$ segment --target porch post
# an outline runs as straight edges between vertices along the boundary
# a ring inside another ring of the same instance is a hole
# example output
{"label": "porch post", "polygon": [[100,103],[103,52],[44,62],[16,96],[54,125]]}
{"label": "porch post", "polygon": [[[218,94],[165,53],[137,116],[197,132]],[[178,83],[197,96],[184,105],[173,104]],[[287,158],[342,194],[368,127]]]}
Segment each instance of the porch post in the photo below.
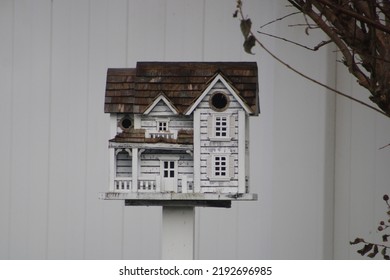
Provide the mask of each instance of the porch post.
{"label": "porch post", "polygon": [[138,148],[132,148],[132,192],[137,192],[138,188]]}
{"label": "porch post", "polygon": [[165,260],[173,259],[184,260],[190,260],[194,259],[195,212],[195,208],[190,206],[163,206],[162,213],[162,259]]}

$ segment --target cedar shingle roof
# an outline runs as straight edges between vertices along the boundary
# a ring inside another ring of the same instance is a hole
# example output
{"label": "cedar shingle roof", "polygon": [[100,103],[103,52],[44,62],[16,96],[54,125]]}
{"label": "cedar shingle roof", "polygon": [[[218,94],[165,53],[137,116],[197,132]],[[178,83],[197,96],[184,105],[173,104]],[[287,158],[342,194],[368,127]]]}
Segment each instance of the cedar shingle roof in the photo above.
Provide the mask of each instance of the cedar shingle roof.
{"label": "cedar shingle roof", "polygon": [[182,113],[198,98],[207,87],[217,73],[221,73],[233,87],[238,91],[237,93],[242,99],[252,110],[255,115],[259,114],[258,91],[258,75],[257,64],[254,62],[138,62],[136,68],[109,68],[107,74],[105,104],[105,113],[143,113],[145,110],[162,91],[176,108]]}

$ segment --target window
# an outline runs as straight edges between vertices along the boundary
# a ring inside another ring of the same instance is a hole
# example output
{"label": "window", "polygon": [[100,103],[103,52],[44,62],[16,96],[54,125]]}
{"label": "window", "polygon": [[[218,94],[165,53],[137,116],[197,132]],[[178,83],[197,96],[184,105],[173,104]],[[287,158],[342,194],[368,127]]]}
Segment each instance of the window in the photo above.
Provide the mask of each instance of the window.
{"label": "window", "polygon": [[237,130],[235,116],[230,114],[212,114],[207,117],[208,124],[207,122],[208,132],[207,130],[208,136],[209,141],[230,141],[236,137],[236,128]]}
{"label": "window", "polygon": [[174,178],[175,176],[175,161],[164,161],[163,164],[163,177],[166,178]]}
{"label": "window", "polygon": [[215,119],[214,123],[215,133],[215,137],[227,137],[228,122],[228,118],[225,116],[216,116]]}
{"label": "window", "polygon": [[166,121],[158,121],[157,124],[157,129],[159,132],[164,131],[168,131],[168,122]]}
{"label": "window", "polygon": [[131,177],[132,175],[132,161],[131,157],[127,151],[121,150],[117,152],[116,159],[116,177]]}
{"label": "window", "polygon": [[228,181],[234,178],[235,176],[235,165],[236,163],[235,156],[231,154],[228,153],[224,154],[211,154],[207,160],[207,175],[211,182],[212,181]]}
{"label": "window", "polygon": [[223,178],[227,177],[227,157],[225,156],[216,156],[214,157],[213,172],[213,177],[218,178]]}

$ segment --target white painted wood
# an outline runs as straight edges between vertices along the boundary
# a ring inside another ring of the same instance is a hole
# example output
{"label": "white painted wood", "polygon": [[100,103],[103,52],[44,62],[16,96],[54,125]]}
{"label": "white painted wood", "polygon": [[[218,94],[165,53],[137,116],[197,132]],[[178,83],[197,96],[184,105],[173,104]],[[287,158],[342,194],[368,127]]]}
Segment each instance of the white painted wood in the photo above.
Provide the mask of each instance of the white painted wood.
{"label": "white painted wood", "polygon": [[116,175],[116,165],[115,163],[116,153],[114,148],[109,148],[109,183],[108,181],[110,191],[114,191],[114,182]]}
{"label": "white painted wood", "polygon": [[[250,193],[250,169],[250,139],[250,133],[249,116],[245,115],[246,120],[245,125],[245,166],[248,168],[245,168],[245,192]],[[240,165],[240,161],[239,159],[239,163]]]}
{"label": "white painted wood", "polygon": [[246,165],[246,153],[245,149],[246,133],[246,125],[245,121],[246,119],[245,112],[243,111],[239,111],[238,114],[238,168],[238,192],[241,193],[245,193],[245,186],[246,168],[250,169],[248,168],[250,167]]}
{"label": "white painted wood", "polygon": [[[166,0],[166,19],[165,23],[167,27],[165,30],[165,42],[164,59],[168,61],[200,61],[204,60],[204,30],[205,26],[204,9],[204,2],[200,1],[184,0],[180,1],[174,0]],[[192,30],[189,34],[188,30]]]}
{"label": "white painted wood", "polygon": [[31,77],[31,83],[29,89],[32,94],[30,106],[36,111],[28,116],[33,133],[30,133],[29,140],[30,166],[31,174],[29,180],[30,186],[35,186],[33,191],[29,191],[29,200],[28,221],[35,221],[29,224],[26,230],[29,234],[25,237],[27,240],[27,246],[26,250],[28,259],[43,259],[47,257],[46,253],[47,231],[47,217],[48,213],[47,202],[47,195],[49,188],[48,179],[49,153],[48,149],[49,143],[50,105],[50,83],[47,77],[50,77],[50,25],[51,21],[50,14],[50,5],[49,1],[37,1],[30,5],[24,6],[30,10],[31,16],[31,28],[32,32],[31,41],[31,67],[29,70]]}
{"label": "white painted wood", "polygon": [[[235,91],[229,84],[222,76],[222,75],[218,74],[209,85],[197,99],[194,103],[184,114],[188,115],[192,114],[194,110],[198,107],[199,103],[204,99],[206,95],[209,95],[213,93],[212,89],[213,89],[215,85],[219,82],[222,82],[225,87],[234,98],[248,114],[252,113],[251,109],[247,106],[237,94]],[[220,90],[220,87],[217,87],[216,90]]]}
{"label": "white painted wood", "polygon": [[193,140],[194,151],[193,155],[194,159],[194,192],[200,192],[200,167],[201,163],[200,156],[200,149],[201,151],[200,144],[200,129],[199,131],[200,125],[200,112],[201,111],[195,110],[193,114],[194,118],[194,123],[193,121],[194,127],[194,142]]}
{"label": "white painted wood", "polygon": [[138,154],[139,149],[137,148],[132,148],[132,169],[133,167],[132,174],[132,190],[133,192],[137,192],[138,181],[139,173],[139,152]]}
{"label": "white painted wood", "polygon": [[[12,170],[11,163],[13,159],[12,148],[12,130],[14,129],[12,124],[13,98],[13,77],[14,73],[13,68],[14,59],[13,54],[13,41],[14,31],[12,27],[14,22],[14,1],[9,0],[7,1],[2,1],[0,7],[0,35],[4,41],[0,46],[0,59],[1,63],[0,72],[1,81],[0,86],[0,125],[3,129],[0,139],[0,189],[2,193],[0,197],[0,224],[9,229],[12,217],[11,212],[11,195],[13,184],[11,173]],[[13,240],[9,230],[0,230],[0,259],[6,259],[10,258],[11,250],[10,244]]]}
{"label": "white painted wood", "polygon": [[[72,33],[70,32],[71,8],[72,1],[65,2],[53,2],[51,14],[52,18],[51,42],[51,90],[50,103],[51,117],[50,121],[49,172],[49,182],[50,190],[48,193],[48,224],[47,257],[52,259],[59,258],[65,259],[70,257],[71,252],[67,252],[68,238],[65,233],[68,231],[70,225],[64,222],[68,218],[67,209],[68,211],[67,199],[69,194],[68,187],[70,174],[69,161],[70,150],[68,144],[69,129],[70,101],[69,94],[70,90],[71,54]],[[63,219],[58,219],[59,215]]]}
{"label": "white painted wood", "polygon": [[194,207],[174,207],[164,206],[162,210],[162,259],[167,260],[172,260],[176,259],[189,260],[194,259],[194,243],[195,221],[195,211]]}
{"label": "white painted wood", "polygon": [[[105,0],[90,1],[89,20],[89,48],[88,52],[89,62],[88,93],[88,105],[86,115],[88,122],[86,132],[88,143],[86,148],[87,158],[86,165],[87,169],[85,182],[86,188],[85,238],[85,259],[117,259],[123,257],[123,237],[124,227],[122,221],[124,216],[122,206],[113,204],[107,205],[102,205],[93,198],[97,191],[107,190],[109,169],[107,163],[109,159],[108,149],[100,151],[101,146],[107,147],[107,138],[110,134],[110,120],[108,115],[102,113],[102,103],[98,99],[104,98],[104,94],[105,80],[107,69],[110,65],[124,66],[126,59],[126,29],[127,1],[121,0],[109,3]],[[109,244],[104,240],[110,240]],[[112,219],[113,215],[117,218]]]}
{"label": "white painted wood", "polygon": [[[10,132],[12,144],[11,150],[12,158],[9,164],[11,165],[10,176],[12,186],[10,190],[10,205],[9,210],[12,217],[7,228],[8,234],[12,237],[9,244],[10,258],[17,258],[18,255],[23,255],[27,254],[28,239],[23,230],[29,228],[25,226],[25,215],[29,216],[28,209],[25,204],[28,203],[27,196],[22,194],[29,192],[28,185],[32,175],[30,166],[32,158],[25,156],[30,154],[30,146],[23,143],[24,132],[29,135],[32,128],[29,126],[22,130],[14,128],[19,127],[26,126],[24,114],[21,114],[18,109],[24,106],[26,116],[30,115],[31,109],[26,106],[32,101],[31,96],[23,93],[29,89],[28,85],[32,82],[31,68],[32,70],[32,61],[31,57],[32,51],[32,15],[31,4],[15,3],[12,26],[13,30],[13,50],[12,54],[13,64],[11,69],[12,73],[12,86],[11,119],[14,126]],[[20,84],[19,79],[26,80]],[[28,36],[24,31],[24,29],[28,30]],[[24,175],[20,177],[21,171]]]}
{"label": "white painted wood", "polygon": [[165,94],[160,94],[148,107],[143,114],[146,115],[150,114],[153,115],[177,115],[178,111],[164,95]]}

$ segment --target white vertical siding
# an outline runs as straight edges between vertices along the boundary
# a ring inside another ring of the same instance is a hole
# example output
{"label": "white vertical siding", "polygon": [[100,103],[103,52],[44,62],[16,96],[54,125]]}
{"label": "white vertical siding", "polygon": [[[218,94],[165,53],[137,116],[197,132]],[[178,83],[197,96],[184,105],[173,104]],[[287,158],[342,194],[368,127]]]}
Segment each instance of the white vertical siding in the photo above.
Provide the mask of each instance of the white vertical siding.
{"label": "white vertical siding", "polygon": [[[196,257],[201,259],[318,258],[356,258],[355,249],[347,244],[355,236],[375,238],[375,227],[383,212],[382,194],[389,193],[389,149],[377,150],[390,142],[389,120],[343,99],[338,99],[335,113],[334,97],[277,64],[258,48],[254,49],[256,56],[246,55],[242,49],[242,37],[237,19],[232,18],[236,1],[214,0],[168,0],[164,1],[102,0],[45,0],[25,1],[2,0],[0,4],[0,123],[0,259],[119,259],[160,259],[161,207],[125,207],[119,202],[99,201],[96,194],[108,190],[109,164],[108,140],[110,136],[109,116],[103,113],[105,78],[108,67],[134,67],[136,61],[170,60],[259,61],[261,116],[251,119],[251,191],[259,193],[259,202],[234,203],[231,209],[196,209]],[[264,37],[264,42],[291,65],[295,65],[320,80],[337,86],[345,92],[360,95],[361,89],[342,67],[336,66],[331,46],[313,54]],[[245,1],[245,7],[255,27],[286,14],[286,1],[254,1]],[[318,42],[324,37],[314,32],[308,38],[300,28],[288,28],[285,20],[268,27],[271,33]],[[303,22],[298,15],[289,19],[293,24]]]}
{"label": "white vertical siding", "polygon": [[0,16],[0,34],[4,41],[0,46],[0,75],[1,79],[0,86],[0,126],[2,127],[0,141],[0,187],[1,191],[0,200],[0,223],[2,226],[0,232],[0,258],[4,259],[9,257],[11,248],[10,245],[10,227],[11,213],[10,209],[11,201],[11,189],[12,181],[11,176],[12,142],[12,111],[13,89],[12,85],[13,73],[13,36],[14,26],[13,22],[14,12],[14,1],[4,1],[1,3]]}
{"label": "white vertical siding", "polygon": [[[357,246],[350,246],[348,242],[354,240],[357,236],[373,242],[382,243],[381,233],[376,230],[380,221],[386,219],[386,205],[382,199],[383,195],[390,193],[390,148],[379,149],[390,142],[390,123],[389,119],[371,110],[340,97],[337,101],[336,122],[336,149],[335,174],[336,178],[335,193],[335,241],[334,245],[335,259],[363,258],[355,252],[361,247]],[[351,93],[354,97],[368,103],[368,92],[360,88],[344,68],[337,66],[339,80],[337,86],[341,91]]]}

